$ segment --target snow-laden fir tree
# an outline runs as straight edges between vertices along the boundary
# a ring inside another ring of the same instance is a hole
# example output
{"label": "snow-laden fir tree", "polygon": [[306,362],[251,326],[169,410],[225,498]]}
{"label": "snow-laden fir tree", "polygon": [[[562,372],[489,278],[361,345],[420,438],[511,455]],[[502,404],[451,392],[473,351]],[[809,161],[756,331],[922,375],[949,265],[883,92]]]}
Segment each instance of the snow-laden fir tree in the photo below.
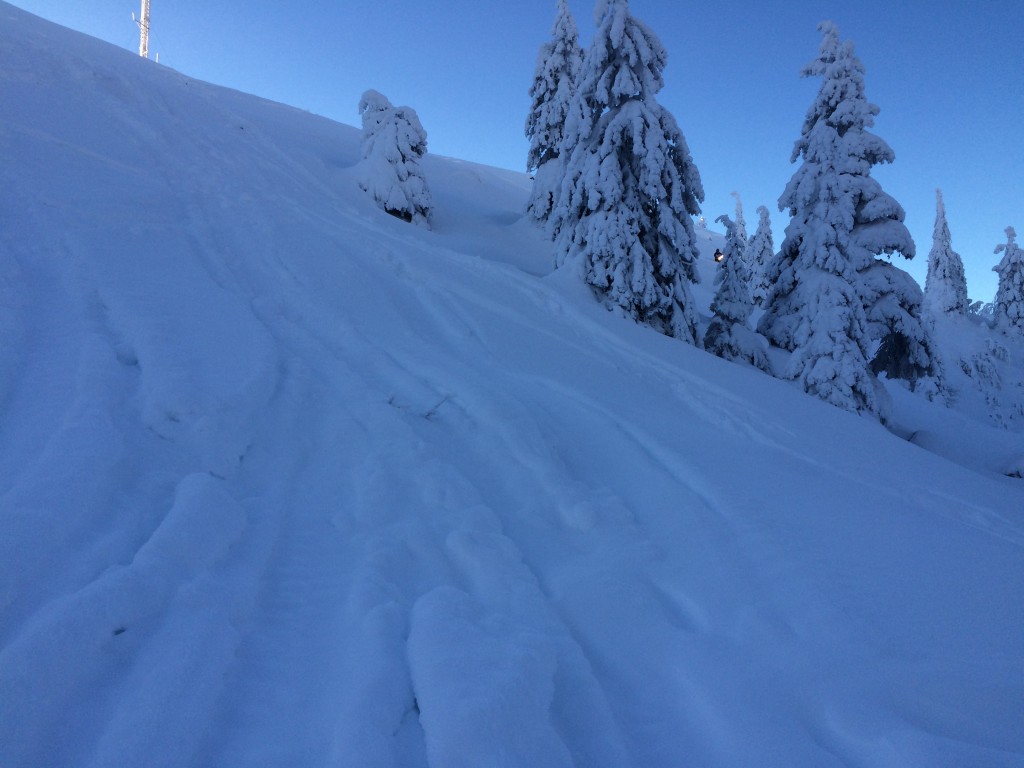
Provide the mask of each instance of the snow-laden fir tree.
{"label": "snow-laden fir tree", "polygon": [[[748,238],[741,197],[738,192],[734,191],[729,194],[736,200],[734,225],[737,231],[737,235],[743,239],[745,244]],[[716,221],[721,220],[716,218]]]}
{"label": "snow-laden fir tree", "polygon": [[753,309],[750,288],[751,275],[746,256],[746,240],[738,224],[723,215],[716,220],[726,226],[726,241],[723,258],[715,278],[717,289],[711,308],[713,316],[704,336],[705,350],[725,359],[746,362],[764,371],[771,371],[765,349],[767,344],[764,338],[750,328],[748,322]]}
{"label": "snow-laden fir tree", "polygon": [[937,190],[937,207],[932,246],[928,259],[928,267],[924,295],[924,307],[933,316],[938,317],[949,314],[966,316],[970,304],[962,258],[952,249],[950,232],[947,221],[941,190]]}
{"label": "snow-laden fir tree", "polygon": [[736,229],[736,235],[743,240],[743,246],[740,250],[747,269],[752,274],[750,259],[750,255],[746,247],[748,238],[741,197],[738,192],[734,191],[729,194],[735,199],[735,215],[733,222]]}
{"label": "snow-laden fir tree", "polygon": [[767,297],[769,282],[768,278],[770,266],[774,259],[774,245],[769,210],[764,206],[759,206],[757,210],[759,217],[758,225],[753,236],[749,240],[747,250],[747,259],[751,272],[751,298],[755,306],[761,306]]}
{"label": "snow-laden fir tree", "polygon": [[564,178],[548,227],[556,245],[556,266],[568,261],[581,270],[582,277],[605,303],[670,336],[697,344],[696,316],[688,283],[699,281],[695,266],[698,255],[691,216],[699,214],[703,193],[700,177],[675,118],[655,100],[662,86],[667,53],[653,31],[630,14],[627,0],[599,0],[596,11],[598,26],[592,46],[588,50],[566,124]]}
{"label": "snow-laden fir tree", "polygon": [[[889,326],[885,312],[894,311],[900,318],[907,313],[897,300],[898,311],[878,291],[901,282],[884,280],[874,271],[879,253],[914,256],[914,244],[903,222],[904,210],[869,174],[873,165],[894,160],[894,153],[883,140],[869,132],[879,108],[866,100],[862,66],[851,44],[840,40],[837,26],[825,21],[818,27],[823,36],[818,57],[804,68],[802,75],[822,77],[821,87],[806,117],[791,160],[803,159],[779,200],[780,210],[788,210],[792,218],[770,274],[773,281],[759,329],[773,344],[793,351],[786,375],[801,382],[804,390],[848,410],[880,413],[879,389],[869,367],[877,345],[871,335]],[[871,306],[872,324],[864,310]]]}
{"label": "snow-laden fir tree", "polygon": [[995,302],[995,318],[997,326],[1005,331],[1013,331],[1024,334],[1024,251],[1016,244],[1016,233],[1013,227],[1007,227],[1006,231],[1007,243],[998,245],[995,250],[996,254],[1003,253],[1004,255],[999,264],[992,269],[998,273],[999,279]]}
{"label": "snow-laden fir tree", "polygon": [[578,41],[578,31],[566,0],[559,0],[551,40],[540,47],[532,85],[529,91],[532,101],[524,132],[530,143],[526,170],[535,177],[526,211],[538,222],[545,222],[550,214],[561,179],[560,155],[563,141],[563,132],[574,88],[582,63],[583,53]]}
{"label": "snow-laden fir tree", "polygon": [[363,158],[358,170],[360,187],[371,194],[382,209],[399,218],[429,227],[432,201],[428,186],[418,161],[426,154],[427,137],[415,111],[409,107],[394,107],[385,96],[374,90],[368,90],[362,95],[359,106],[363,129],[361,146]]}
{"label": "snow-laden fir tree", "polygon": [[[745,251],[746,235],[746,219],[743,218],[743,202],[736,191],[728,194],[736,201],[736,217],[733,224],[736,228],[736,236],[743,239]],[[722,220],[719,217],[716,221]]]}

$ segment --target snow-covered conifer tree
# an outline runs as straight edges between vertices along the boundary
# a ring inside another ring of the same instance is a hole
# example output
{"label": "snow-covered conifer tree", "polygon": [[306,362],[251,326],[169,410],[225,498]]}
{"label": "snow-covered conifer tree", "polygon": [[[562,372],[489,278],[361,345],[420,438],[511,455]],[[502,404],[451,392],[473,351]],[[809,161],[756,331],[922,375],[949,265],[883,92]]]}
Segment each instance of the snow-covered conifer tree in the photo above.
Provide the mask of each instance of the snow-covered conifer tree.
{"label": "snow-covered conifer tree", "polygon": [[429,226],[432,203],[430,192],[418,161],[426,154],[427,137],[415,111],[409,107],[394,107],[385,96],[374,90],[367,90],[358,104],[363,126],[362,147],[363,158],[359,168],[359,186],[373,196],[382,209],[403,220]]}
{"label": "snow-covered conifer tree", "polygon": [[891,302],[877,302],[875,273],[864,274],[875,265],[877,253],[914,255],[914,244],[903,222],[904,209],[869,176],[872,165],[894,160],[893,150],[881,139],[868,131],[879,108],[866,100],[862,65],[855,55],[852,43],[840,41],[837,26],[825,21],[818,27],[823,37],[818,57],[804,68],[803,76],[822,76],[822,85],[806,116],[791,159],[803,161],[779,199],[780,210],[788,209],[792,218],[770,277],[774,278],[759,329],[774,344],[793,351],[786,376],[800,381],[804,389],[842,408],[879,413],[877,387],[869,367],[874,350],[865,306],[869,301],[881,314],[891,309]]}
{"label": "snow-covered conifer tree", "polygon": [[528,213],[539,222],[545,222],[550,214],[561,179],[559,156],[562,150],[563,131],[575,83],[580,71],[583,55],[578,40],[578,31],[566,0],[559,0],[557,15],[552,31],[552,39],[543,45],[538,54],[534,79],[529,91],[532,102],[525,129],[526,136],[530,141],[526,170],[534,175],[533,186],[527,208]]}
{"label": "snow-covered conifer tree", "polygon": [[655,96],[662,89],[666,52],[653,31],[630,14],[627,0],[599,0],[596,11],[598,29],[586,57],[567,121],[564,144],[568,154],[560,193],[548,225],[556,244],[556,265],[570,261],[580,268],[582,277],[602,300],[666,334],[697,344],[696,315],[688,284],[699,280],[695,267],[698,254],[691,216],[699,214],[704,189],[684,138],[672,115],[657,103]]}
{"label": "snow-covered conifer tree", "polygon": [[1006,227],[1007,243],[998,245],[994,253],[1005,253],[998,265],[993,268],[999,275],[998,287],[995,300],[995,314],[996,326],[1006,331],[1014,330],[1018,333],[1024,333],[1024,251],[1016,244],[1016,233],[1013,227]]}
{"label": "snow-covered conifer tree", "polygon": [[933,236],[933,243],[928,259],[928,268],[924,296],[924,308],[934,316],[940,316],[948,314],[967,315],[969,301],[963,264],[960,255],[952,250],[950,232],[946,218],[941,190],[937,190],[937,208]]}
{"label": "snow-covered conifer tree", "polygon": [[[735,215],[733,222],[736,229],[736,235],[743,240],[743,246],[741,250],[747,270],[753,275],[750,260],[750,253],[747,248],[748,237],[744,215],[741,197],[738,192],[734,191],[729,194],[735,199]],[[748,280],[748,287],[750,284],[750,280]]]}
{"label": "snow-covered conifer tree", "polygon": [[748,238],[741,197],[738,192],[734,191],[730,195],[736,200],[734,225],[738,236],[742,238],[745,244]]}
{"label": "snow-covered conifer tree", "polygon": [[747,260],[751,271],[751,297],[755,307],[763,304],[766,298],[769,284],[768,276],[770,267],[774,259],[774,245],[769,210],[764,206],[759,206],[757,210],[759,217],[759,222],[754,234],[749,240],[747,251],[748,256]]}
{"label": "snow-covered conifer tree", "polygon": [[764,338],[749,328],[748,321],[753,308],[750,292],[750,272],[746,257],[746,240],[737,223],[722,215],[717,220],[726,226],[726,242],[723,259],[715,279],[717,290],[710,308],[714,315],[704,335],[704,347],[710,352],[725,359],[746,362],[762,370],[770,371],[769,363],[765,350],[767,344]]}

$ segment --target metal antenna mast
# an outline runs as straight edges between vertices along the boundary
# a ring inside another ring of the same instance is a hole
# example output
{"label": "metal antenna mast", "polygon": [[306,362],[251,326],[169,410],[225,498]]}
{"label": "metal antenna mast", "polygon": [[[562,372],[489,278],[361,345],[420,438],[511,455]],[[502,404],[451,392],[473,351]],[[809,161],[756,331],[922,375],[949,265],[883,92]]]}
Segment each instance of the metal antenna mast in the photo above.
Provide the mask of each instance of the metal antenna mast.
{"label": "metal antenna mast", "polygon": [[150,19],[150,0],[141,0],[141,17],[137,21],[140,28],[140,56],[144,58],[148,58]]}

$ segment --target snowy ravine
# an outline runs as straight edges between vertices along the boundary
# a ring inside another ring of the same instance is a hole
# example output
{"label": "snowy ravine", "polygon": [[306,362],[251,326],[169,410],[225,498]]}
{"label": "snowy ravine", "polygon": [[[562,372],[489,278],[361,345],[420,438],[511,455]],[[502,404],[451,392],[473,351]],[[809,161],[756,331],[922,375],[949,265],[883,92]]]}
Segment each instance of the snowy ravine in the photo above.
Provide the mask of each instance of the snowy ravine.
{"label": "snowy ravine", "polygon": [[[632,324],[602,309],[574,276],[551,271],[551,246],[523,215],[530,184],[524,175],[427,155],[422,165],[434,195],[433,232],[384,214],[357,185],[358,131],[315,116],[204,83],[0,4],[0,767],[67,766],[617,767],[734,766],[1024,766],[1024,481],[1000,475],[997,465],[1023,453],[1020,433],[1001,432],[896,391],[903,429],[934,454],[869,420],[832,408],[785,383]],[[706,241],[696,299],[707,308],[715,266]],[[989,452],[958,449],[940,428],[951,419]]]}

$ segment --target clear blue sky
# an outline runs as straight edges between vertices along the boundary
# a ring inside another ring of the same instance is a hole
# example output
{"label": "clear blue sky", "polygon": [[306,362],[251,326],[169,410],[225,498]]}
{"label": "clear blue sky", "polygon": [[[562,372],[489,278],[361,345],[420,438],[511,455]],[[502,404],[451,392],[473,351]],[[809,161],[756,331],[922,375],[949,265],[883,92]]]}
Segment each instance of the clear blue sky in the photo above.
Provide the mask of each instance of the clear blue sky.
{"label": "clear blue sky", "polygon": [[[678,118],[707,190],[704,212],[709,221],[733,210],[732,190],[742,193],[749,228],[753,229],[758,204],[770,207],[778,246],[786,220],[775,204],[794,169],[788,158],[818,82],[799,78],[799,69],[817,54],[819,20],[835,20],[865,65],[868,98],[882,108],[874,130],[895,149],[896,163],[873,172],[885,189],[903,204],[919,256],[905,267],[923,284],[934,219],[936,186],[943,189],[955,248],[964,258],[971,298],[991,300],[996,286],[994,245],[1005,240],[1004,227],[1014,224],[1024,240],[1024,45],[1024,4],[1018,0],[790,0],[782,4],[754,0],[705,0],[691,4],[665,0],[631,0],[631,11],[657,31],[670,55],[661,102]],[[356,104],[363,90],[375,87],[394,102],[414,106],[428,132],[431,152],[522,171],[527,147],[521,131],[529,103],[527,93],[539,45],[548,38],[555,11],[555,0],[492,2],[397,0],[313,0],[303,3],[226,0],[152,0],[151,53],[160,52],[161,63],[198,78],[277,100],[350,124],[357,124]],[[138,35],[130,14],[140,9],[136,0],[14,0],[18,7],[123,47],[137,50]],[[593,0],[570,0],[585,43],[593,29]]]}

